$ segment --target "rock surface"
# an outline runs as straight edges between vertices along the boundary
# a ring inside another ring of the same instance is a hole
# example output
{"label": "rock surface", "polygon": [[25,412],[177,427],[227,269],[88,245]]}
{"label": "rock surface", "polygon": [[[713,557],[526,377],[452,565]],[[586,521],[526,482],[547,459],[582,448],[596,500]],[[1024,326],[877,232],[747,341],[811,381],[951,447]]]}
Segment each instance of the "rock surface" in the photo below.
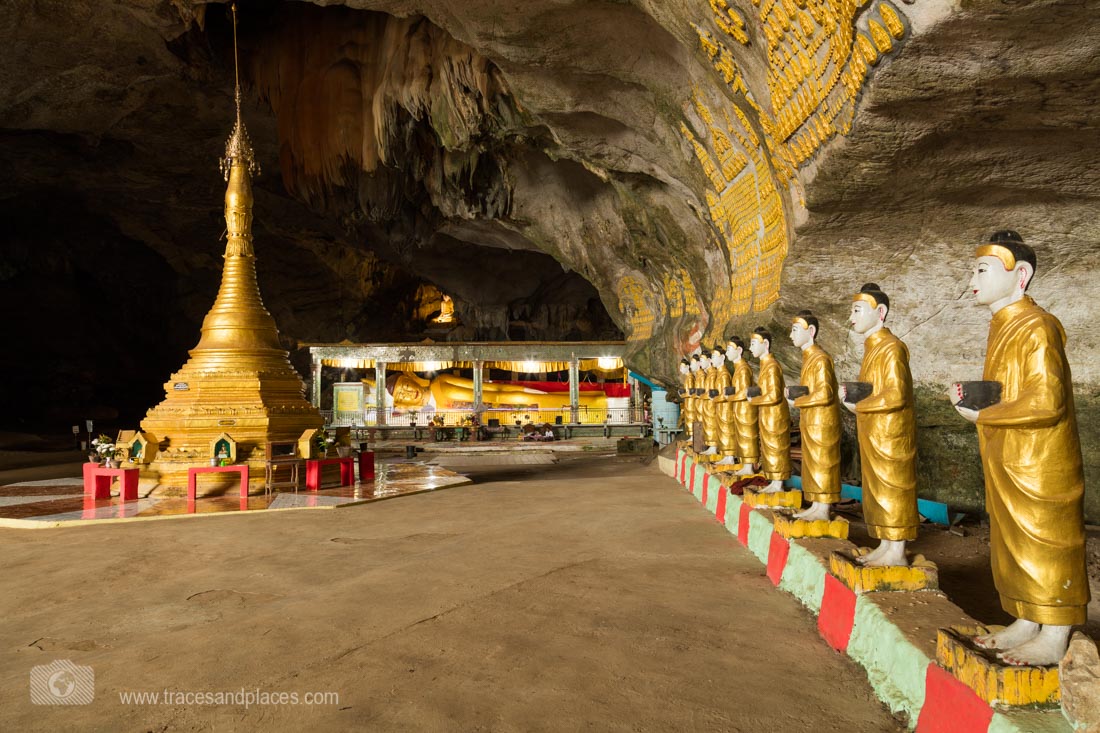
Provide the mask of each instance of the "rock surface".
{"label": "rock surface", "polygon": [[[1015,228],[1037,248],[1040,265],[1032,294],[1066,326],[1084,436],[1100,431],[1100,362],[1090,307],[1100,296],[1097,202],[1100,138],[1091,112],[1100,93],[1100,40],[1093,1],[1052,0],[1007,4],[993,0],[846,3],[838,0],[736,0],[534,1],[515,6],[492,0],[348,0],[342,3],[241,3],[245,115],[267,174],[257,185],[257,242],[261,287],[283,333],[301,340],[416,338],[415,293],[428,282],[453,295],[466,338],[628,337],[634,370],[670,381],[680,351],[764,324],[783,335],[792,313],[808,307],[823,320],[821,344],[838,358],[838,377],[852,378],[861,354],[844,326],[850,293],[871,279],[892,295],[891,327],[911,346],[914,376],[923,389],[922,493],[946,492],[940,467],[977,453],[973,433],[938,416],[941,385],[978,375],[989,317],[965,292],[972,246],[994,229]],[[8,336],[23,347],[0,364],[8,378],[49,391],[53,406],[114,389],[114,403],[152,404],[163,379],[193,343],[218,279],[221,181],[215,167],[231,116],[231,33],[225,6],[184,0],[43,3],[18,0],[0,17],[0,66],[16,72],[0,76],[0,202],[17,223],[2,234],[0,303],[15,313],[39,293],[53,293],[40,318],[18,319]],[[980,503],[980,481],[973,470],[950,483],[963,502]],[[1085,440],[1089,481],[1100,476],[1100,453]],[[144,387],[118,388],[146,370],[161,374]],[[106,348],[103,321],[122,321]],[[782,347],[778,355],[794,372],[798,357]]]}
{"label": "rock surface", "polygon": [[1065,715],[1081,733],[1097,733],[1100,729],[1100,655],[1095,642],[1081,632],[1075,632],[1072,637],[1068,651],[1059,666],[1062,706]]}

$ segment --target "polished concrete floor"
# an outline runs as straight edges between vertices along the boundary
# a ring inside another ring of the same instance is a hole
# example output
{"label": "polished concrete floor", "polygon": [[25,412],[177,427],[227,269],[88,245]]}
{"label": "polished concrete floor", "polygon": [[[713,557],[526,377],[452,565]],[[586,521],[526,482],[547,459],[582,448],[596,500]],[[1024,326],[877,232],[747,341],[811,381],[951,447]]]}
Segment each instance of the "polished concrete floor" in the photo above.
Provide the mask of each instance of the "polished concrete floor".
{"label": "polished concrete floor", "polygon": [[[820,640],[813,616],[767,580],[759,563],[673,481],[638,459],[580,456],[554,464],[485,468],[473,485],[326,512],[249,512],[216,519],[92,525],[37,531],[0,529],[0,619],[0,730],[117,730],[642,731],[891,731],[903,729],[875,699],[860,668]],[[93,669],[95,699],[90,705],[50,707],[30,704],[30,670],[59,659]],[[296,693],[299,704],[201,704],[180,694],[257,693]],[[322,704],[304,705],[305,693],[333,693]],[[158,693],[139,703],[128,695]]]}
{"label": "polished concrete floor", "polygon": [[420,461],[384,460],[378,462],[375,478],[348,486],[323,488],[317,491],[286,491],[246,497],[230,496],[201,497],[190,502],[184,497],[147,497],[126,501],[117,496],[118,484],[113,485],[114,497],[99,500],[86,496],[79,476],[16,482],[0,486],[0,526],[7,520],[22,520],[56,525],[75,521],[124,519],[276,509],[330,507],[390,498],[465,484],[468,479],[448,469]]}

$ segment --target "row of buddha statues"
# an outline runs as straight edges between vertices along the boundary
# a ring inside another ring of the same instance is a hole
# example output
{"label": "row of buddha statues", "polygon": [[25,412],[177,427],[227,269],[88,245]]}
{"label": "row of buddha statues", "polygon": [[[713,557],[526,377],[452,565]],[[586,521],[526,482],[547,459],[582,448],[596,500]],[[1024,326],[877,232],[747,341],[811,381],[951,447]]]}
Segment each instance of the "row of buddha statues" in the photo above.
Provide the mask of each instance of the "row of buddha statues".
{"label": "row of buddha statues", "polygon": [[[1084,490],[1083,467],[1064,332],[1060,322],[1026,294],[1036,272],[1036,254],[1015,231],[999,231],[976,249],[970,289],[977,302],[992,312],[982,381],[952,384],[949,395],[958,413],[977,427],[989,519],[992,573],[1002,606],[1016,621],[1002,630],[974,637],[974,645],[996,651],[997,658],[1010,665],[1056,665],[1066,650],[1072,626],[1084,623],[1090,596],[1085,566]],[[881,543],[855,560],[867,566],[907,566],[906,544],[918,537],[916,422],[913,385],[906,344],[886,326],[891,300],[876,283],[868,283],[852,298],[849,322],[854,332],[866,338],[858,382],[838,384],[831,356],[816,343],[821,324],[809,310],[793,318],[789,337],[803,355],[799,384],[786,387],[782,368],[772,353],[772,333],[756,327],[746,348],[760,364],[755,380],[740,337],[681,361],[681,412],[688,441],[702,447],[697,458],[740,477],[763,476],[762,493],[781,492],[791,473],[791,408],[799,411],[802,492],[810,506],[792,515],[795,521],[828,520],[841,492],[841,409],[854,413],[862,476],[862,508],[868,534]]]}

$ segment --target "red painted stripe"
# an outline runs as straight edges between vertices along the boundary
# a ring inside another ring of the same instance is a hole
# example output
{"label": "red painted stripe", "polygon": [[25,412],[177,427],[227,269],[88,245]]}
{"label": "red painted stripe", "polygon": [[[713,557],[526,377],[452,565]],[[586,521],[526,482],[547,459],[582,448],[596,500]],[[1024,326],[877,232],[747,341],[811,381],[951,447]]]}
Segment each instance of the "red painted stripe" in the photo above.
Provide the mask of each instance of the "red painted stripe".
{"label": "red painted stripe", "polygon": [[747,503],[741,503],[738,525],[738,539],[742,545],[747,547],[748,543],[749,527],[749,517],[751,510]]}
{"label": "red painted stripe", "polygon": [[706,504],[708,499],[709,485],[711,477],[709,473],[704,472],[703,481],[701,500],[704,508]]}
{"label": "red painted stripe", "polygon": [[718,496],[716,504],[715,516],[718,521],[724,525],[727,501],[728,491],[726,487],[722,485],[719,485],[718,492]]}
{"label": "red painted stripe", "polygon": [[681,484],[683,484],[685,479],[686,469],[687,457],[686,453],[681,453],[680,456],[679,469],[677,477]]}
{"label": "red painted stripe", "polygon": [[688,492],[694,493],[695,478],[696,470],[696,464],[693,462],[691,466],[690,475],[690,482],[686,488],[690,491]]}
{"label": "red painted stripe", "polygon": [[[767,567],[767,575],[774,585],[778,586],[780,581],[788,559],[790,548],[790,542],[777,533],[773,532],[770,539],[770,546]],[[853,618],[854,616],[854,606],[853,608]]]}
{"label": "red painted stripe", "polygon": [[994,711],[970,689],[956,678],[933,662],[927,666],[925,700],[918,718],[916,733],[987,733]]}
{"label": "red painted stripe", "polygon": [[825,576],[824,593],[818,623],[819,634],[837,651],[845,652],[852,632],[856,601],[856,594],[828,572]]}

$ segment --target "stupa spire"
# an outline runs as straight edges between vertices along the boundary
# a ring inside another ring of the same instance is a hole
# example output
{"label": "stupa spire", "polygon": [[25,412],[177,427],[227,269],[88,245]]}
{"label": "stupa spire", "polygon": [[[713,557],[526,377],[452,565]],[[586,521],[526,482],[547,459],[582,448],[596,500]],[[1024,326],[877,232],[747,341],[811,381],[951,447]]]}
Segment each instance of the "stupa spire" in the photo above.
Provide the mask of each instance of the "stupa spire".
{"label": "stupa spire", "polygon": [[227,184],[225,199],[226,243],[222,281],[215,303],[204,319],[200,343],[191,353],[193,358],[215,355],[201,353],[228,349],[254,351],[280,348],[275,322],[264,306],[257,283],[254,252],[252,242],[253,200],[251,178],[261,173],[241,113],[241,95],[238,58],[236,5],[232,4],[235,81],[235,124],[226,144],[225,156],[219,163]]}

